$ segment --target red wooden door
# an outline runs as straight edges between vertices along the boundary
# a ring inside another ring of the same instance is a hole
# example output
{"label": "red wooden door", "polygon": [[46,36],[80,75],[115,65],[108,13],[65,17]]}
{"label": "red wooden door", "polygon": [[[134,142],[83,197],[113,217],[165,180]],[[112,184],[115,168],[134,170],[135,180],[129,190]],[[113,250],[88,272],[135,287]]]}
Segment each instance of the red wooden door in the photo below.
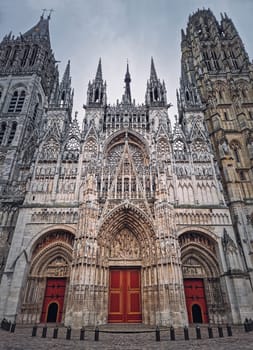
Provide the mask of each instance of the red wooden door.
{"label": "red wooden door", "polygon": [[65,292],[66,286],[66,279],[64,278],[48,278],[45,292],[43,305],[41,317],[41,322],[61,322],[63,309]]}
{"label": "red wooden door", "polygon": [[112,269],[110,272],[110,279],[109,302],[109,309],[108,322],[115,323],[138,323],[142,321],[141,306],[141,292],[140,273],[140,269]]}
{"label": "red wooden door", "polygon": [[188,315],[189,323],[208,323],[208,316],[206,300],[205,295],[204,284],[203,279],[184,279],[184,286],[186,301],[187,311]]}

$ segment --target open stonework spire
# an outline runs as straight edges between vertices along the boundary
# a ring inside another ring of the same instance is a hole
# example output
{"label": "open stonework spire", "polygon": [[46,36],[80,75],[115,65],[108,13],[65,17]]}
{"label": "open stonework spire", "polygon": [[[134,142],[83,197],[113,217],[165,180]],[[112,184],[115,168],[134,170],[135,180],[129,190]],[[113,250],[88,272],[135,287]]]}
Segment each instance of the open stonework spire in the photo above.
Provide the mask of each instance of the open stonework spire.
{"label": "open stonework spire", "polygon": [[103,80],[102,75],[102,66],[101,59],[100,57],[99,61],[96,74],[95,80],[96,82],[101,81]]}
{"label": "open stonework spire", "polygon": [[124,81],[125,83],[125,89],[124,93],[122,97],[122,103],[127,104],[131,104],[131,87],[130,89],[131,77],[129,71],[129,65],[127,61],[127,67]]}
{"label": "open stonework spire", "polygon": [[151,57],[151,63],[150,76],[150,80],[158,80],[156,71],[154,63],[153,57]]}

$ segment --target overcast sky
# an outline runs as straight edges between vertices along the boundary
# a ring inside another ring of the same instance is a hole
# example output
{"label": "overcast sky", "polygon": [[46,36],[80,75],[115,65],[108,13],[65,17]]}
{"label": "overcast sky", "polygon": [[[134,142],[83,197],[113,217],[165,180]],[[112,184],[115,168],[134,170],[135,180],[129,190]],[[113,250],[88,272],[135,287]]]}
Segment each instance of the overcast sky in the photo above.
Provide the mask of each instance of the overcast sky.
{"label": "overcast sky", "polygon": [[173,105],[168,114],[172,117],[177,113],[176,102],[176,90],[179,86],[180,68],[180,44],[181,28],[185,29],[188,21],[188,16],[199,8],[210,8],[220,21],[220,12],[226,12],[233,21],[244,43],[251,60],[253,56],[253,33],[252,28],[253,0],[126,0],[0,0],[0,33],[2,37],[10,31],[17,35],[26,31],[38,22],[43,8],[54,9],[51,17],[50,26],[51,43],[56,59],[60,61],[59,66],[61,77],[69,58],[71,62],[72,85],[75,90],[74,107],[79,113],[79,120],[83,118],[84,113],[82,106],[86,101],[86,94],[88,81],[94,78],[99,58],[102,58],[103,77],[107,82],[107,94],[109,103],[113,103],[122,97],[127,58],[130,66],[132,96],[139,103],[144,102],[146,84],[150,71],[150,60],[153,55],[158,76],[166,83],[168,99]]}

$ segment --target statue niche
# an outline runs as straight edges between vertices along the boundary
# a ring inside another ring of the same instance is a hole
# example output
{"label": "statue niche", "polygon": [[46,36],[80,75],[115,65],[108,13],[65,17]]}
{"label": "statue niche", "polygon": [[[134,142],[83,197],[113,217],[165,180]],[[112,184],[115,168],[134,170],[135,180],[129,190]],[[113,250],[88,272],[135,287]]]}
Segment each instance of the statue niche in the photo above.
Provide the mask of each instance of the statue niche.
{"label": "statue niche", "polygon": [[110,258],[115,258],[120,259],[118,258],[129,259],[139,259],[140,257],[140,248],[139,243],[135,236],[130,232],[126,229],[124,229],[121,231],[113,237],[111,245],[110,254]]}

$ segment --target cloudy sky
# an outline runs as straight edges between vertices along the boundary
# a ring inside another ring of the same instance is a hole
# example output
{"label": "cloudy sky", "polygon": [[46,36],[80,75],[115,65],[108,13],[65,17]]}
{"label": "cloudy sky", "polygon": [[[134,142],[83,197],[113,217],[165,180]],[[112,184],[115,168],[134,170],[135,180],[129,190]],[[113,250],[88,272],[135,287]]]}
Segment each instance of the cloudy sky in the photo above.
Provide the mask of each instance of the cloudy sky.
{"label": "cloudy sky", "polygon": [[55,9],[51,16],[50,27],[51,41],[56,59],[60,61],[59,66],[61,75],[69,58],[71,62],[72,84],[75,90],[74,110],[78,110],[80,121],[84,114],[82,106],[86,101],[86,93],[88,81],[94,78],[99,58],[102,58],[103,77],[107,82],[108,103],[113,103],[122,96],[124,83],[123,84],[127,58],[130,66],[132,95],[138,103],[144,102],[146,83],[150,70],[150,60],[153,55],[158,76],[165,80],[168,96],[168,101],[174,105],[169,111],[171,118],[177,113],[176,104],[176,90],[179,84],[180,70],[180,42],[181,28],[186,28],[188,16],[199,8],[210,8],[220,20],[220,12],[226,12],[231,17],[240,34],[251,59],[253,58],[253,37],[252,26],[253,0],[39,0],[0,0],[0,33],[2,37],[11,30],[15,36],[26,31],[38,21],[43,9]]}

